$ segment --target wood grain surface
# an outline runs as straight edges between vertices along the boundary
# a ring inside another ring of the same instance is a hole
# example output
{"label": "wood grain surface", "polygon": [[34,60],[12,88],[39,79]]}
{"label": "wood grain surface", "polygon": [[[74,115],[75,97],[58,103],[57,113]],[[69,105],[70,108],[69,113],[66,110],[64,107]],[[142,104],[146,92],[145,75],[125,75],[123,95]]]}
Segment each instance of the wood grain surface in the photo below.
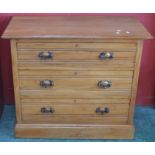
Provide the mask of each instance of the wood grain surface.
{"label": "wood grain surface", "polygon": [[[111,16],[54,16],[38,17],[40,16],[35,17],[29,16],[25,17],[21,16],[22,17],[15,16],[17,17],[13,17],[9,25],[5,31],[3,35],[3,38],[112,38],[123,39],[121,38],[128,39],[145,39],[152,38],[151,34],[147,31],[137,18],[133,17]],[[116,32],[120,31],[120,33],[119,34]]]}

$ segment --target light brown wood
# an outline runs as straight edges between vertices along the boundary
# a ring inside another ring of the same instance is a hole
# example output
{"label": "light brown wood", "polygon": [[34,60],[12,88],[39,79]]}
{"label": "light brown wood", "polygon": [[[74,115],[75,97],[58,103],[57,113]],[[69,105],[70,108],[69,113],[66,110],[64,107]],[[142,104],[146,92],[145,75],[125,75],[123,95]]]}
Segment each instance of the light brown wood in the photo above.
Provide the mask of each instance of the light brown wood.
{"label": "light brown wood", "polygon": [[21,103],[23,104],[27,104],[31,103],[31,105],[34,105],[41,104],[41,105],[49,103],[51,104],[55,103],[53,104],[61,104],[59,103],[68,104],[80,104],[78,103],[87,104],[99,104],[108,103],[119,104],[117,103],[121,104],[125,104],[128,103],[129,105],[130,100],[129,98],[125,99],[122,98],[121,100],[113,98],[105,99],[107,98],[101,99],[89,99],[91,98],[83,99],[64,99],[60,98],[62,99],[45,98],[21,98]]}
{"label": "light brown wood", "polygon": [[[82,61],[80,60],[91,61],[95,60],[98,61],[106,61],[104,60],[100,60],[99,57],[100,53],[104,52],[102,51],[90,51],[92,50],[81,51],[61,50],[55,51],[57,50],[51,50],[50,52],[54,55],[52,59],[47,60],[45,61]],[[46,60],[41,60],[39,57],[39,54],[42,52],[48,52],[50,51],[40,50],[41,51],[37,50],[19,50],[18,53],[18,60],[34,60],[39,61],[41,62]],[[113,60],[109,60],[109,61],[122,60],[135,60],[135,58],[136,52],[129,52],[123,51],[125,52],[115,51],[111,51],[113,55]]]}
{"label": "light brown wood", "polygon": [[[62,77],[64,78],[20,78],[19,81],[20,88],[23,90],[33,90],[37,89],[42,90],[53,90],[51,91],[57,90],[61,90],[61,89],[65,90],[69,89],[76,90],[97,90],[104,91],[111,90],[109,91],[116,90],[123,90],[123,89],[127,90],[131,90],[131,88],[132,78],[114,78],[110,77],[104,78],[105,77],[99,78],[88,78],[90,77],[82,78],[66,78]],[[102,80],[104,81],[106,80],[111,81],[112,85],[110,88],[103,89],[98,87],[98,82]],[[46,88],[41,86],[40,83],[41,81],[45,81],[43,80],[48,80],[53,81],[54,85],[55,86],[48,87]]]}
{"label": "light brown wood", "polygon": [[84,71],[91,70],[97,70],[95,71],[101,70],[99,71],[108,70],[106,71],[113,70],[134,70],[134,65],[135,65],[133,61],[131,60],[117,60],[119,61],[115,60],[117,61],[110,61],[94,62],[88,63],[90,62],[45,62],[45,61],[41,63],[39,62],[34,61],[30,62],[26,61],[20,61],[18,62],[18,66],[20,70],[31,70],[29,69],[36,70],[40,69],[47,70],[51,69],[54,70],[86,70]]}
{"label": "light brown wood", "polygon": [[[128,112],[129,104],[111,104],[113,103],[107,104],[75,104],[77,105],[69,104],[49,104],[35,105],[31,105],[31,103],[28,104],[30,105],[22,105],[22,114],[31,115],[60,115],[64,114],[68,115],[102,115],[99,113],[97,114],[96,111],[96,109],[97,107],[104,108],[106,107],[109,108],[109,113],[105,114],[107,113],[103,114],[106,116],[115,115],[122,115],[127,116]],[[47,114],[43,114],[40,109],[44,107],[50,107],[54,109],[54,113]],[[74,123],[73,121],[72,123]]]}
{"label": "light brown wood", "polygon": [[[118,43],[118,39],[113,38],[107,39],[109,38],[104,39],[106,38],[102,39],[90,38],[65,38],[66,39],[62,38],[49,38],[51,39],[47,38],[46,39],[42,38],[20,38],[18,39],[18,38],[15,40],[19,43],[45,43],[43,42],[48,43],[50,42],[55,43],[103,43],[101,42],[108,43],[113,42]],[[119,42],[124,43],[130,43],[137,44],[137,40],[133,39],[119,39]]]}
{"label": "light brown wood", "polygon": [[81,77],[99,77],[106,78],[110,77],[119,78],[132,78],[133,74],[133,71],[127,70],[129,71],[123,70],[125,71],[118,71],[114,70],[108,71],[89,70],[71,70],[54,70],[50,68],[48,70],[42,69],[38,69],[36,70],[31,68],[29,69],[23,69],[18,70],[19,76],[20,77],[25,77],[23,78],[30,77],[28,78],[35,77],[44,77],[48,78],[63,77]]}
{"label": "light brown wood", "polygon": [[[3,35],[3,38],[103,38],[132,39],[141,39],[152,38],[151,34],[147,31],[137,18],[133,17],[119,16],[86,16],[72,16],[67,16],[33,16],[35,17],[29,16],[18,16],[14,17],[5,31]],[[121,30],[121,34],[116,34],[117,30]]]}
{"label": "light brown wood", "polygon": [[[87,124],[126,124],[127,122],[128,111],[129,105],[127,104],[118,104],[120,105],[112,104],[92,104],[94,105],[88,104],[81,104],[76,105],[68,104],[52,104],[34,105],[32,106],[30,102],[28,105],[23,105],[22,108],[22,118],[25,124],[26,122],[37,123],[48,123],[71,124],[75,123],[78,124],[85,124],[87,121]],[[105,108],[105,107],[109,108],[110,113],[104,115],[98,114],[95,111],[97,107]],[[43,108],[44,107],[51,107],[54,109],[54,113],[49,114],[45,114],[41,113],[41,108]]]}
{"label": "light brown wood", "polygon": [[[136,18],[131,17],[91,16],[55,16],[51,17],[14,17],[5,31],[2,38],[11,38],[11,49],[13,69],[14,91],[15,91],[16,109],[17,122],[15,130],[16,137],[33,138],[85,138],[100,139],[104,138],[111,139],[132,139],[134,135],[134,128],[133,119],[138,80],[142,50],[143,39],[152,38],[150,34]],[[110,88],[104,89],[98,88],[97,83],[101,80],[109,80],[113,83]],[[53,52],[53,58],[49,60],[41,60],[38,56],[40,52],[48,52]],[[112,52],[114,56],[113,59],[100,60],[98,55],[102,52]],[[54,81],[54,86],[50,88],[42,88],[39,83],[43,80],[50,80]],[[109,109],[109,113],[96,113],[96,107]],[[44,113],[40,111],[43,108],[54,108],[54,113]]]}
{"label": "light brown wood", "polygon": [[16,113],[17,123],[21,123],[21,116],[22,118],[21,114],[22,116],[21,111],[20,97],[19,90],[19,81],[18,72],[17,63],[17,59],[16,44],[16,40],[11,40],[11,50],[12,66],[13,75],[14,87],[14,91],[16,106]]}
{"label": "light brown wood", "polygon": [[106,50],[111,51],[115,50],[120,51],[136,51],[136,44],[134,43],[119,43],[112,42],[104,43],[57,43],[47,42],[41,43],[43,42],[35,43],[31,42],[27,43],[18,43],[17,41],[17,46],[18,50],[32,49],[47,50],[64,49],[83,50],[81,49],[94,50],[92,49],[99,50]]}
{"label": "light brown wood", "polygon": [[63,89],[65,90],[53,90],[55,91],[47,90],[20,90],[21,99],[22,98],[54,98],[59,99],[57,98],[67,99],[71,98],[72,99],[80,99],[78,98],[85,99],[89,98],[92,99],[96,99],[113,98],[119,99],[123,98],[125,99],[130,98],[131,94],[131,91],[127,90],[117,91],[119,90],[113,91],[108,91],[110,90],[102,91],[86,91],[81,90],[77,91],[78,90],[73,90],[69,89],[67,90]]}
{"label": "light brown wood", "polygon": [[143,46],[143,42],[142,40],[138,42],[137,50],[136,61],[134,73],[132,86],[131,101],[130,107],[129,110],[129,121],[128,119],[129,124],[133,124],[134,122],[133,123],[134,117],[134,111],[136,98],[137,92],[138,83],[140,68],[141,59]]}
{"label": "light brown wood", "polygon": [[110,116],[92,115],[33,115],[27,114],[29,115],[23,114],[22,117],[22,122],[25,124],[43,124],[47,123],[48,124],[71,124],[76,122],[76,124],[86,124],[93,125],[102,124],[109,125],[127,125],[128,119],[128,117],[126,116],[120,116],[116,115]]}
{"label": "light brown wood", "polygon": [[74,138],[83,139],[133,139],[134,135],[134,127],[129,125],[89,125],[91,126],[85,125],[57,125],[43,124],[45,125],[37,124],[17,124],[15,129],[16,137],[25,138],[25,137],[28,138],[71,138],[76,139]]}

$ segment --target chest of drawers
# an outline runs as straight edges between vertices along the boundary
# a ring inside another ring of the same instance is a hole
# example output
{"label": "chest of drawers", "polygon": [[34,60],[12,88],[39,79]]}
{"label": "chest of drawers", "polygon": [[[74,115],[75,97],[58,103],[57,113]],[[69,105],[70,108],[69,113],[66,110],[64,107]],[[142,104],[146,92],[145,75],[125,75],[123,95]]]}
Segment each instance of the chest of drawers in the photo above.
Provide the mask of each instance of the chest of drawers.
{"label": "chest of drawers", "polygon": [[4,33],[2,37],[11,39],[11,48],[13,72],[14,87],[16,106],[16,112],[17,120],[15,130],[16,137],[47,138],[96,138],[100,139],[104,138],[109,139],[130,139],[134,137],[134,125],[133,120],[136,94],[142,50],[143,40],[153,38],[149,33],[137,19],[132,17],[90,16],[54,16],[50,17],[13,17],[10,23]]}

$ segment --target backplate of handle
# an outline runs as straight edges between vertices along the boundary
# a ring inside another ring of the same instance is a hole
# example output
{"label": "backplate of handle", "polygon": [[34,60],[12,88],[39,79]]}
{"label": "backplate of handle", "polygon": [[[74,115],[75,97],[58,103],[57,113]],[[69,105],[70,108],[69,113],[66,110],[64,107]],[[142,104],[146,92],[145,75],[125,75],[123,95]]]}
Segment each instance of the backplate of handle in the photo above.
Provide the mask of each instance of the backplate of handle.
{"label": "backplate of handle", "polygon": [[95,111],[97,113],[99,113],[103,115],[104,114],[106,114],[110,112],[109,108],[107,107],[102,107],[104,108],[98,107],[97,107]]}
{"label": "backplate of handle", "polygon": [[46,114],[50,113],[54,113],[54,109],[51,107],[43,107],[40,109],[41,113]]}
{"label": "backplate of handle", "polygon": [[114,57],[112,52],[101,52],[99,55],[99,59],[102,60],[109,59],[113,59],[113,57]]}
{"label": "backplate of handle", "polygon": [[43,60],[49,59],[53,59],[53,53],[49,51],[44,51],[46,52],[40,52],[38,55],[39,58]]}
{"label": "backplate of handle", "polygon": [[40,86],[44,88],[53,87],[54,85],[54,81],[50,80],[44,80],[40,81]]}
{"label": "backplate of handle", "polygon": [[99,88],[104,88],[102,89],[110,88],[112,86],[112,82],[108,80],[102,80],[100,81],[99,81],[97,85],[98,85]]}

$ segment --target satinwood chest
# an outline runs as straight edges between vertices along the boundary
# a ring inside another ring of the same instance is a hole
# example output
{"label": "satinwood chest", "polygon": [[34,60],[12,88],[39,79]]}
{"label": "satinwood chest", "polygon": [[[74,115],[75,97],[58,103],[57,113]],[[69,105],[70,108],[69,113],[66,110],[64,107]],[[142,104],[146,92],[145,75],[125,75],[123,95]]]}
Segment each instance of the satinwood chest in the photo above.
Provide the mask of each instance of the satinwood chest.
{"label": "satinwood chest", "polygon": [[32,17],[18,16],[13,18],[4,32],[3,37],[11,40],[11,48],[13,75],[17,123],[16,121],[15,132],[16,137],[47,138],[65,138],[116,139],[130,139],[134,137],[134,125],[133,120],[136,94],[143,43],[143,39],[151,39],[152,37],[149,33],[139,21],[139,20],[133,17],[105,16],[56,16]]}

